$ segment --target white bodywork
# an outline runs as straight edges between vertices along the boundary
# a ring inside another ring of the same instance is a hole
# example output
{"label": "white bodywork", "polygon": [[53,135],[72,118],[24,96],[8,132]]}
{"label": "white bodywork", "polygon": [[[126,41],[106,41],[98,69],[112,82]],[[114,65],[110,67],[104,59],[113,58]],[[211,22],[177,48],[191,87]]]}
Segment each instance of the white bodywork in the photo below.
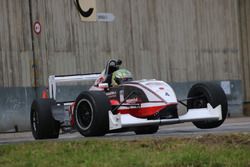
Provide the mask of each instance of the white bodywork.
{"label": "white bodywork", "polygon": [[133,81],[133,83],[137,83],[139,85],[125,84],[123,85],[132,85],[132,86],[140,88],[146,94],[149,101],[163,101],[167,103],[177,103],[177,100],[176,95],[173,89],[166,83],[162,81],[151,79],[153,80],[145,80]]}

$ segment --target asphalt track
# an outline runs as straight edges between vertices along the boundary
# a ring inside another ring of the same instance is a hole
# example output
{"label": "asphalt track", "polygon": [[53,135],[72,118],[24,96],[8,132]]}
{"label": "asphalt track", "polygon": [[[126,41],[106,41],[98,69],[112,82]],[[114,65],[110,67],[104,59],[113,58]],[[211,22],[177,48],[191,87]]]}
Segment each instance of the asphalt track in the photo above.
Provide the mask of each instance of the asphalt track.
{"label": "asphalt track", "polygon": [[[98,139],[103,140],[101,139],[110,140],[138,140],[146,138],[151,138],[174,137],[195,137],[210,134],[215,134],[238,133],[250,133],[250,117],[244,117],[240,118],[228,118],[224,123],[224,124],[219,127],[214,129],[202,130],[197,128],[191,123],[184,123],[180,124],[172,125],[161,126],[159,130],[156,134],[150,135],[136,135],[132,132],[119,133],[107,134],[106,136],[102,137],[95,138],[93,139]],[[5,144],[11,144],[20,143],[32,142],[36,141],[34,140],[31,132],[24,132],[20,133],[0,133],[0,145]],[[70,133],[60,134],[59,139],[54,139],[54,141],[73,140],[84,140],[86,139],[77,132],[72,132],[74,133]],[[87,138],[89,139],[87,140],[91,139],[93,138]]]}

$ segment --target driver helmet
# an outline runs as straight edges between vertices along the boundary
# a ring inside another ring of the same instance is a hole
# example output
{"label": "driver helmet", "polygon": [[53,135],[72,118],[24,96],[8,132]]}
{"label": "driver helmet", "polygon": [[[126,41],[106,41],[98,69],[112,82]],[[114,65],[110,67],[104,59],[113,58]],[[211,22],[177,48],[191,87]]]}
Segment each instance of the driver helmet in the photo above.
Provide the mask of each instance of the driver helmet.
{"label": "driver helmet", "polygon": [[117,86],[125,82],[131,81],[133,80],[131,72],[125,69],[120,69],[116,71],[112,74],[112,84],[113,86]]}

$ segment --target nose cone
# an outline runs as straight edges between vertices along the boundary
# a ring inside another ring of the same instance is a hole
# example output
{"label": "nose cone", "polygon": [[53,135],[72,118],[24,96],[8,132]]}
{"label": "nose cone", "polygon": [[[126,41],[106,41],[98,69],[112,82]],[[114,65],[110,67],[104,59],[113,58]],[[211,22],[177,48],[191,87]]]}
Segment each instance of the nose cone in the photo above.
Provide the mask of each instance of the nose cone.
{"label": "nose cone", "polygon": [[148,80],[148,81],[143,83],[144,86],[151,90],[154,94],[154,95],[159,97],[163,100],[168,103],[177,103],[177,100],[176,95],[173,89],[166,83],[162,81],[154,80]]}

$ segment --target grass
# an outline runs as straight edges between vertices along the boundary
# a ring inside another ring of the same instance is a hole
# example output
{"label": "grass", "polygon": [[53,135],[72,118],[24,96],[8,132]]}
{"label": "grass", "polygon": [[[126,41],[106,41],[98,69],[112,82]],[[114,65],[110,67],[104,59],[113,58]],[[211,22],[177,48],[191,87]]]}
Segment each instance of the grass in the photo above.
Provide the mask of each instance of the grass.
{"label": "grass", "polygon": [[29,143],[9,145],[4,145],[0,146],[0,166],[8,167],[11,166],[21,166],[30,167],[35,166],[48,167],[52,166],[81,167],[89,166],[98,167],[138,167],[155,166],[160,167],[171,166],[175,167],[184,166],[189,166],[198,167],[202,166],[215,167],[238,167],[245,167],[250,166],[250,134],[234,134],[232,135],[207,135],[200,137],[174,138],[152,139],[134,140],[130,141],[126,140],[114,140],[86,139],[75,141],[42,141]]}

